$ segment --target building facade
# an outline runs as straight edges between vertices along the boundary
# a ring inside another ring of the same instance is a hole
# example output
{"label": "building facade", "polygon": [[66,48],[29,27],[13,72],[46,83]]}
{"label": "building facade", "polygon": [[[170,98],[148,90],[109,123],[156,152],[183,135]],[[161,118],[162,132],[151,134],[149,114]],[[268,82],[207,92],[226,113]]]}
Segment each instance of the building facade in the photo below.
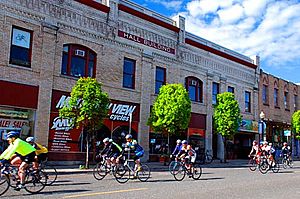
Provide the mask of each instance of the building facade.
{"label": "building facade", "polygon": [[[171,147],[177,137],[167,138],[157,132],[152,132],[146,124],[149,116],[151,107],[157,95],[160,86],[169,83],[182,83],[187,89],[192,102],[192,116],[188,130],[178,137],[189,140],[200,151],[208,150],[213,152],[216,157],[223,157],[223,143],[221,137],[213,133],[212,123],[213,107],[218,93],[229,91],[234,93],[239,103],[243,117],[243,124],[233,143],[241,147],[249,148],[257,132],[254,127],[258,117],[258,96],[259,58],[254,60],[194,35],[185,31],[185,19],[181,17],[174,21],[150,10],[126,0],[95,1],[71,0],[9,0],[0,2],[0,25],[1,29],[0,40],[2,48],[0,55],[0,66],[2,70],[0,76],[0,112],[2,141],[8,131],[13,129],[21,132],[22,136],[34,135],[43,144],[49,145],[50,159],[55,161],[72,160],[83,160],[85,147],[84,143],[85,133],[71,126],[69,121],[58,117],[58,111],[69,98],[70,91],[79,77],[94,77],[103,84],[103,90],[107,92],[111,100],[109,117],[105,119],[103,128],[97,132],[96,141],[108,136],[121,142],[129,131],[136,137],[146,151],[145,159],[153,159],[163,145]],[[133,116],[130,124],[130,115]]]}
{"label": "building facade", "polygon": [[300,94],[299,85],[282,79],[274,76],[265,72],[261,70],[259,88],[260,86],[259,99],[259,107],[260,113],[262,110],[265,115],[263,119],[264,125],[264,132],[262,136],[261,134],[262,139],[273,143],[280,148],[283,142],[287,142],[291,146],[293,146],[293,151],[295,156],[299,156],[299,141],[295,140],[293,135],[291,131],[291,120],[292,116],[295,111],[299,110],[300,103],[299,94]]}

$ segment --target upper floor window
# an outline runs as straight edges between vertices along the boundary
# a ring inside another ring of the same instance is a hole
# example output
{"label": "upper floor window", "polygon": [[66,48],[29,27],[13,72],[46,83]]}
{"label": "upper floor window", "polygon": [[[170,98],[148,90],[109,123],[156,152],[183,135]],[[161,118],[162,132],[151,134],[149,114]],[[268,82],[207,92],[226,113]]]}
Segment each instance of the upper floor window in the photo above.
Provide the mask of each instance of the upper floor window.
{"label": "upper floor window", "polygon": [[188,91],[190,99],[193,101],[198,102],[203,102],[203,83],[198,78],[194,77],[187,77],[186,80],[186,87]]}
{"label": "upper floor window", "polygon": [[136,61],[131,59],[125,58],[124,57],[123,72],[123,87],[128,88],[134,89],[135,87],[135,67]]}
{"label": "upper floor window", "polygon": [[289,97],[288,92],[284,92],[284,105],[285,109],[289,109]]}
{"label": "upper floor window", "polygon": [[26,67],[31,67],[31,63],[32,43],[32,31],[31,31],[21,28],[13,26],[12,28],[11,43],[10,56],[9,63]]}
{"label": "upper floor window", "polygon": [[277,107],[278,107],[278,89],[274,88],[274,106]]}
{"label": "upper floor window", "polygon": [[297,106],[298,96],[297,95],[294,95],[294,106],[295,112],[298,108]]}
{"label": "upper floor window", "polygon": [[213,82],[212,89],[212,104],[216,104],[217,102],[217,95],[218,95],[220,91],[219,90],[219,84],[215,82]]}
{"label": "upper floor window", "polygon": [[235,94],[234,93],[234,87],[228,86],[228,92]]}
{"label": "upper floor window", "polygon": [[268,104],[268,86],[267,85],[263,85],[262,92],[262,98],[263,104]]}
{"label": "upper floor window", "polygon": [[96,63],[96,53],[91,50],[88,48],[83,46],[72,44],[68,44],[63,46],[62,64],[62,68],[61,72],[62,74],[76,77],[94,77],[95,75]]}
{"label": "upper floor window", "polygon": [[157,65],[156,70],[155,85],[155,94],[158,94],[159,92],[160,87],[164,85],[165,85],[166,81],[166,69],[164,68],[158,67]]}
{"label": "upper floor window", "polygon": [[245,112],[251,112],[251,93],[247,91],[245,91]]}

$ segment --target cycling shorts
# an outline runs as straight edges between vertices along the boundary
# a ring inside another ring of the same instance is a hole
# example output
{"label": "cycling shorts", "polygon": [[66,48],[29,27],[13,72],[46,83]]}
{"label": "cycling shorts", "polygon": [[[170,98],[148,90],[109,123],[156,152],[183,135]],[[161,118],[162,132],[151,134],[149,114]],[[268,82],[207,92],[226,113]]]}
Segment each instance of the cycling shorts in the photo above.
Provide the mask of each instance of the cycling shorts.
{"label": "cycling shorts", "polygon": [[35,154],[36,156],[35,151],[33,151],[33,152],[25,156],[21,156],[19,153],[19,157],[21,158],[22,162],[24,162],[28,164],[33,163],[31,162],[35,162]]}
{"label": "cycling shorts", "polygon": [[48,155],[48,153],[42,153],[38,155],[37,154],[38,163],[40,163],[46,160]]}
{"label": "cycling shorts", "polygon": [[138,153],[137,151],[133,157],[134,160],[138,160],[139,158],[143,157],[144,153],[144,151],[139,151]]}

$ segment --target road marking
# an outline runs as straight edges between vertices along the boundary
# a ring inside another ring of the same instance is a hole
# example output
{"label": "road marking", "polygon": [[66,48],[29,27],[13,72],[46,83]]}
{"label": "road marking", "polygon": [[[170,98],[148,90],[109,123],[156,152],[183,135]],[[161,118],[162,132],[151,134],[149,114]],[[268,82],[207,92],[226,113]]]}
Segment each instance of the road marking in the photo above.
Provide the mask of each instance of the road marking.
{"label": "road marking", "polygon": [[73,195],[67,196],[62,197],[64,198],[70,198],[85,197],[90,196],[103,195],[107,194],[120,193],[126,192],[139,191],[146,190],[149,188],[136,188],[138,189],[132,189],[120,190],[112,191],[104,192],[100,192],[85,194]]}

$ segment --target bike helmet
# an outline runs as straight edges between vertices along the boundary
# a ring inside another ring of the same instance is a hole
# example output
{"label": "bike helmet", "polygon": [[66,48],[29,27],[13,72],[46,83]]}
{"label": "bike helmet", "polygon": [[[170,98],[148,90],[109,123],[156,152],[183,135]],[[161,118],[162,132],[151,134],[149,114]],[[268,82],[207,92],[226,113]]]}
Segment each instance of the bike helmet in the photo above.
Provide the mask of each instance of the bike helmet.
{"label": "bike helmet", "polygon": [[183,140],[182,143],[183,144],[187,144],[188,143],[187,140]]}
{"label": "bike helmet", "polygon": [[127,139],[132,139],[132,135],[130,134],[128,134],[124,137]]}
{"label": "bike helmet", "polygon": [[113,139],[109,139],[109,142],[112,143],[113,141]]}
{"label": "bike helmet", "polygon": [[285,146],[287,146],[287,143],[285,142],[282,144]]}
{"label": "bike helmet", "polygon": [[108,138],[104,138],[103,141],[103,143],[109,142],[110,139]]}
{"label": "bike helmet", "polygon": [[26,140],[26,142],[34,142],[35,140],[35,138],[33,137],[27,137]]}
{"label": "bike helmet", "polygon": [[18,138],[19,137],[19,133],[15,131],[11,131],[7,134],[7,138],[12,138],[13,137]]}
{"label": "bike helmet", "polygon": [[182,143],[181,142],[181,140],[179,139],[175,142],[178,144]]}
{"label": "bike helmet", "polygon": [[257,141],[255,140],[254,139],[253,144],[257,144]]}

